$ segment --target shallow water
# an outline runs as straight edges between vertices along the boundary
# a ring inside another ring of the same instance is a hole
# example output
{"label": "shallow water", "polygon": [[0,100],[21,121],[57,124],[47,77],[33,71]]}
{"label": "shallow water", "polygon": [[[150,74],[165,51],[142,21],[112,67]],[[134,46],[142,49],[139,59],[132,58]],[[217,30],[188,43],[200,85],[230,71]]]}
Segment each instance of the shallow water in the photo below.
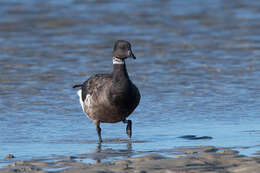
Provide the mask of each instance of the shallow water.
{"label": "shallow water", "polygon": [[[109,1],[65,0],[67,1],[31,0],[2,0],[0,6],[0,87],[0,166],[13,161],[37,158],[47,158],[59,155],[86,155],[97,152],[98,147],[95,127],[91,121],[85,117],[81,110],[76,93],[71,87],[86,80],[90,75],[99,72],[110,71],[112,66],[111,52],[115,39],[126,39],[132,43],[137,60],[127,60],[128,71],[131,78],[141,91],[142,97],[140,104],[131,117],[133,121],[133,141],[129,150],[124,124],[102,124],[104,142],[101,147],[101,152],[107,154],[106,160],[129,157],[152,152],[159,152],[179,146],[212,145],[238,148],[242,154],[251,155],[260,149],[260,91],[259,87],[260,65],[260,22],[260,2],[241,0],[234,2],[222,0],[205,1],[201,0],[192,1],[141,1],[137,0],[129,2]],[[203,140],[191,140],[179,137],[185,135],[209,136],[213,139]],[[17,158],[10,160],[4,159],[5,155],[11,153]],[[91,163],[96,161],[90,156],[84,162]],[[119,152],[118,156],[109,154]]]}

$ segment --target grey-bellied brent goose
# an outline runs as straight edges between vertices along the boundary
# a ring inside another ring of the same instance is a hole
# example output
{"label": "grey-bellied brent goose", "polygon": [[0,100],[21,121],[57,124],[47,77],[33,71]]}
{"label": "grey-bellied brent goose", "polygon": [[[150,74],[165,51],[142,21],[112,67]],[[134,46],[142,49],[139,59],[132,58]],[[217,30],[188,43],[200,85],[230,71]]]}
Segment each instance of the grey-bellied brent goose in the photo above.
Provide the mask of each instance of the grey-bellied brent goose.
{"label": "grey-bellied brent goose", "polygon": [[82,84],[78,85],[74,85],[73,88],[82,87],[77,93],[80,98],[80,103],[84,112],[88,117],[94,121],[99,139],[99,142],[102,142],[100,123],[114,123],[122,121],[123,123],[127,123],[126,132],[129,138],[131,138],[132,132],[132,124],[131,120],[125,120],[135,109],[138,105],[141,97],[138,88],[133,84],[128,75],[125,62],[125,59],[129,57],[136,58],[132,52],[131,48],[131,44],[127,41],[119,40],[115,42],[113,50],[113,69],[112,73],[106,74],[96,74],[92,76],[86,81]]}

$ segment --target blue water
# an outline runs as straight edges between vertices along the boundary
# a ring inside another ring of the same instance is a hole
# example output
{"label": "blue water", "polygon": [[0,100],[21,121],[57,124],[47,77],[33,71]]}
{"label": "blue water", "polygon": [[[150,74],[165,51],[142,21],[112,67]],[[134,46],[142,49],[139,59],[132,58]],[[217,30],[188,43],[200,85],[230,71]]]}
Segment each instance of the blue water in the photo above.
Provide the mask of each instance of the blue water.
{"label": "blue water", "polygon": [[[179,146],[212,145],[237,148],[244,155],[251,155],[260,149],[260,84],[259,80],[260,72],[260,29],[260,2],[241,0],[235,2],[220,0],[206,1],[202,0],[178,1],[145,1],[135,0],[130,2],[114,1],[102,1],[70,0],[62,1],[36,0],[11,1],[1,0],[0,6],[0,84],[0,166],[18,160],[24,160],[36,158],[49,158],[59,155],[77,155],[95,153],[98,147],[95,126],[82,112],[73,85],[84,81],[94,73],[112,71],[112,49],[114,41],[118,39],[130,40],[137,60],[127,60],[127,66],[130,77],[140,90],[142,97],[140,104],[130,118],[133,122],[133,141],[130,150],[126,141],[125,124],[101,124],[102,134],[105,141],[102,145],[102,151],[126,151],[121,157],[130,157],[149,152],[158,152]],[[210,136],[212,140],[187,140],[179,137],[185,135]],[[17,158],[10,160],[4,159],[5,154],[13,154]],[[119,158],[107,156],[111,160]],[[94,161],[91,157],[86,162]]]}

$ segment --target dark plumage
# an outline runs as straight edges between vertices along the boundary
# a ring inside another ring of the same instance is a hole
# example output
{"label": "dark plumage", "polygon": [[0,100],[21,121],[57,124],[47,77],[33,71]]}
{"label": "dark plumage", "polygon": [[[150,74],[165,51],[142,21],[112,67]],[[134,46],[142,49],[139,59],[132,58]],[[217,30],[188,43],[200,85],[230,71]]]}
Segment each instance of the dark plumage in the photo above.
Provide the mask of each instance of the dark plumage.
{"label": "dark plumage", "polygon": [[131,57],[136,58],[132,52],[131,48],[131,44],[127,41],[121,40],[117,40],[114,46],[113,53],[113,69],[112,73],[108,74],[97,74],[92,76],[86,81],[82,84],[78,85],[74,85],[73,88],[81,87],[81,90],[77,91],[80,98],[80,102],[83,110],[89,118],[93,120],[96,125],[97,131],[99,137],[99,141],[102,142],[101,133],[100,123],[114,123],[122,121],[122,122],[127,123],[127,127],[126,131],[127,135],[131,138],[132,132],[131,124],[132,124],[131,120],[125,120],[135,109],[138,105],[140,100],[140,94],[138,88],[133,84],[129,78],[126,67],[125,60],[126,58]]}

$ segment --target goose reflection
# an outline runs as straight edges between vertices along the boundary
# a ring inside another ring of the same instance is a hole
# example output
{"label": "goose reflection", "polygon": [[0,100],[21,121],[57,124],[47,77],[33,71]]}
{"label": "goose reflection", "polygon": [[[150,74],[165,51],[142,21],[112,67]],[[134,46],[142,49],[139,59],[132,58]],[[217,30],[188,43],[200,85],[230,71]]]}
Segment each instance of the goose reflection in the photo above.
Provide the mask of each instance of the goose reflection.
{"label": "goose reflection", "polygon": [[[119,141],[124,144],[125,144],[125,148],[121,149],[114,149],[111,147],[103,147],[106,146],[106,140],[105,143],[97,143],[97,145],[96,152],[92,154],[92,159],[96,161],[96,163],[100,163],[103,161],[108,161],[113,159],[117,157],[118,158],[129,158],[133,156],[134,152],[132,146],[132,141],[130,140],[126,140],[128,141]],[[107,141],[109,142],[113,142],[112,139],[111,141]]]}

